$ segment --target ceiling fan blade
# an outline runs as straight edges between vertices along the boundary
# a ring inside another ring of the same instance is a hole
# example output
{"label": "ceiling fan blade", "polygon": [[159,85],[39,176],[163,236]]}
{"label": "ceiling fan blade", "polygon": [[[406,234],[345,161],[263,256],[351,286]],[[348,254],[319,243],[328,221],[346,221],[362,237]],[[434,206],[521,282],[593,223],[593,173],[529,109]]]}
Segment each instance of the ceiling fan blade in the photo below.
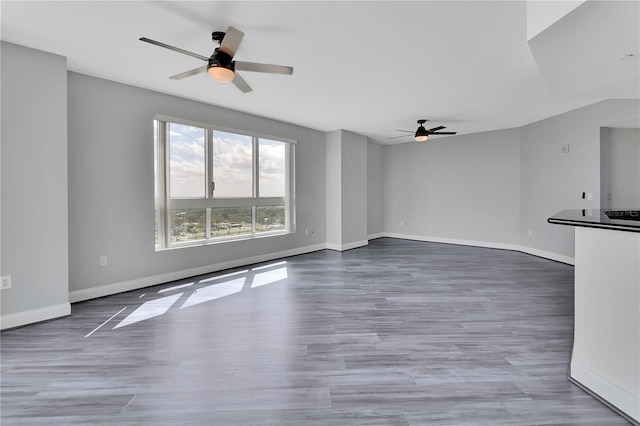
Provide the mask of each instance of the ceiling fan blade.
{"label": "ceiling fan blade", "polygon": [[430,132],[430,135],[453,135],[457,134],[457,132]]}
{"label": "ceiling fan blade", "polygon": [[239,61],[235,61],[235,69],[243,71],[256,72],[278,74],[292,75],[293,71],[293,67],[277,65],[259,63]]}
{"label": "ceiling fan blade", "polygon": [[234,74],[234,78],[232,82],[236,87],[244,93],[247,93],[252,91],[252,89],[244,79],[236,72]]}
{"label": "ceiling fan blade", "polygon": [[173,80],[178,80],[202,73],[207,71],[207,65],[206,65],[194,69],[189,71],[184,72],[170,77],[169,78]]}
{"label": "ceiling fan blade", "polygon": [[395,131],[402,132],[411,133],[415,133],[415,130],[410,131],[408,130],[397,130]]}
{"label": "ceiling fan blade", "polygon": [[394,137],[387,138],[390,139],[395,139],[411,136],[413,135],[408,134],[407,135],[403,135]]}
{"label": "ceiling fan blade", "polygon": [[199,59],[209,62],[209,58],[205,56],[194,53],[183,49],[168,45],[164,43],[149,39],[145,37],[142,37],[138,40],[145,42],[161,47],[180,53]]}
{"label": "ceiling fan blade", "polygon": [[432,133],[442,129],[444,129],[447,127],[443,126],[440,126],[436,127],[429,129],[428,130],[429,133]]}
{"label": "ceiling fan blade", "polygon": [[231,26],[229,26],[220,46],[220,50],[228,55],[233,58],[244,36],[244,33]]}

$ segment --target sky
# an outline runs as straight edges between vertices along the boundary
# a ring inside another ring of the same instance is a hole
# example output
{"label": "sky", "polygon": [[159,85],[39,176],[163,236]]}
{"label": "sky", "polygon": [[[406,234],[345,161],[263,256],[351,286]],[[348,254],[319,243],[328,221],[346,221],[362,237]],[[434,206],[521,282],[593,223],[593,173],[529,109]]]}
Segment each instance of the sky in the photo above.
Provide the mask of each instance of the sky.
{"label": "sky", "polygon": [[[186,125],[171,123],[169,139],[170,143],[170,170],[171,196],[175,198],[200,198],[206,195],[205,174],[205,129]],[[216,187],[214,196],[222,198],[231,197],[252,197],[252,137],[218,131],[214,131],[213,136],[214,171],[213,175]],[[261,196],[285,196],[285,143],[261,138],[259,149],[259,175]]]}

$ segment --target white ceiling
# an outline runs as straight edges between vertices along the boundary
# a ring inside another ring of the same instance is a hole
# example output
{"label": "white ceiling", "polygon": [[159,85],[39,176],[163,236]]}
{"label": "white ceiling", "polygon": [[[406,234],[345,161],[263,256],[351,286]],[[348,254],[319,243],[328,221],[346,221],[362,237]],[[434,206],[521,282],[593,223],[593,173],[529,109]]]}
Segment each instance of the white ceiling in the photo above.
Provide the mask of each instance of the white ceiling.
{"label": "white ceiling", "polygon": [[[333,1],[329,2],[297,1],[195,1],[79,1],[61,2],[1,1],[0,6],[2,40],[66,56],[69,70],[325,131],[344,129],[369,136],[381,143],[410,142],[412,138],[388,139],[399,135],[396,129],[415,130],[417,119],[428,118],[427,128],[442,125],[461,134],[520,126],[611,97],[640,97],[638,1],[587,1],[527,42],[527,2],[518,1]],[[225,31],[230,24],[246,34],[234,59],[294,66],[293,76],[241,73],[255,91],[244,95],[232,85],[213,82],[205,73],[176,82],[167,77],[203,65],[203,61],[138,41],[143,36],[209,57],[215,47],[210,38],[211,31]],[[630,52],[634,58],[618,60]]]}

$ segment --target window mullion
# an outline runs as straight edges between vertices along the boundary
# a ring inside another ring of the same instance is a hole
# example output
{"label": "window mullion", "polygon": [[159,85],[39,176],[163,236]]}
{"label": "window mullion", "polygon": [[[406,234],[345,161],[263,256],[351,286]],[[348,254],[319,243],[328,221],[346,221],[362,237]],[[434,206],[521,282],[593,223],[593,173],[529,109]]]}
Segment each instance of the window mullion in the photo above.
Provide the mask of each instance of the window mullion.
{"label": "window mullion", "polygon": [[[215,187],[215,184],[213,178],[213,131],[210,129],[206,129],[205,138],[205,152],[206,158],[205,162],[206,172],[206,182],[207,194],[206,198],[212,199]],[[205,231],[205,237],[207,240],[212,238],[211,221],[212,212],[210,208],[206,208],[205,213],[206,220]]]}
{"label": "window mullion", "polygon": [[212,129],[206,129],[205,144],[206,142],[206,170],[207,180],[206,187],[208,188],[207,193],[207,198],[213,198],[214,196],[215,184],[214,180],[213,159],[213,133]]}
{"label": "window mullion", "polygon": [[[255,136],[252,138],[253,154],[252,168],[253,184],[253,196],[254,200],[259,197],[259,138]],[[257,209],[256,205],[252,205],[252,234],[255,234],[257,231],[256,220],[257,222]]]}
{"label": "window mullion", "polygon": [[285,151],[285,202],[284,200],[285,208],[285,222],[287,225],[289,232],[296,232],[296,219],[294,206],[295,204],[295,178],[294,180],[295,172],[295,146],[289,143]]}
{"label": "window mullion", "polygon": [[158,121],[158,178],[158,207],[159,211],[158,215],[159,219],[158,229],[160,246],[164,248],[168,248],[170,244],[170,220],[169,193],[170,189],[169,168],[169,146],[167,138],[169,123],[162,121]]}
{"label": "window mullion", "polygon": [[253,178],[253,197],[258,198],[260,193],[259,186],[259,137],[252,137],[253,153],[253,168],[252,172]]}

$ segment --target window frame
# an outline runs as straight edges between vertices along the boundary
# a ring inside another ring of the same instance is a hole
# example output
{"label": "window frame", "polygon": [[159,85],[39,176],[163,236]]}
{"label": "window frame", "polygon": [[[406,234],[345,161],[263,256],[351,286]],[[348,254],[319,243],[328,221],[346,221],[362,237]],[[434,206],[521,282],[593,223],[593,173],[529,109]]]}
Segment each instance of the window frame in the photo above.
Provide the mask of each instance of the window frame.
{"label": "window frame", "polygon": [[[155,207],[157,235],[156,251],[178,248],[205,245],[295,233],[296,229],[295,200],[295,148],[297,140],[242,130],[159,114],[154,114],[153,119],[157,124],[155,139],[155,160],[157,164],[155,168]],[[171,198],[170,157],[169,131],[171,123],[205,129],[205,198]],[[215,197],[215,184],[213,180],[213,134],[216,131],[250,137],[252,142],[252,197]],[[259,154],[260,139],[266,139],[285,143],[285,194],[281,197],[259,197],[259,177],[260,173]],[[220,237],[211,237],[211,208],[251,207],[251,233]],[[171,210],[205,209],[206,219],[206,234],[204,239],[178,242],[171,242]],[[256,232],[257,207],[283,205],[285,212],[285,230]]]}

